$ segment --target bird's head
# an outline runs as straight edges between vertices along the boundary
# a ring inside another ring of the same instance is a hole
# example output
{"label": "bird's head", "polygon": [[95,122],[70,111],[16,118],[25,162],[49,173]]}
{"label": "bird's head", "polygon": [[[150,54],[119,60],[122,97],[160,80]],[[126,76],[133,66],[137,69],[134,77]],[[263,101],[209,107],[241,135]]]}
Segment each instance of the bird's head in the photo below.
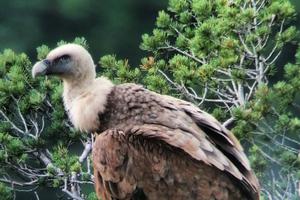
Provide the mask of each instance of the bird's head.
{"label": "bird's head", "polygon": [[45,59],[38,62],[33,66],[32,73],[33,78],[38,76],[49,75],[55,75],[59,77],[65,81],[74,80],[79,81],[81,80],[94,79],[96,75],[94,62],[91,56],[85,48],[79,45],[75,44],[66,44],[56,48],[49,53]]}

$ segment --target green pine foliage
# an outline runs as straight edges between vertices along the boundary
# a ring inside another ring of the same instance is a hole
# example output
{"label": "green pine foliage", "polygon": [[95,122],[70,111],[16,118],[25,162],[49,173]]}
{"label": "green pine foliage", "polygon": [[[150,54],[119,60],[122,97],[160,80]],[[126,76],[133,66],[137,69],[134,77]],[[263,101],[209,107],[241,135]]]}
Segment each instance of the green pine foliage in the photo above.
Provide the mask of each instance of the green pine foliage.
{"label": "green pine foliage", "polygon": [[[85,174],[85,180],[88,184],[91,190],[92,188],[90,165],[87,169],[86,163],[79,163],[79,153],[76,154],[71,152],[73,144],[80,144],[88,139],[87,135],[81,134],[73,129],[65,113],[61,96],[62,94],[62,86],[60,80],[53,77],[32,79],[31,74],[32,64],[27,56],[23,53],[19,54],[9,49],[0,53],[0,164],[0,195],[6,199],[12,199],[14,195],[18,196],[23,187],[32,192],[36,191],[37,187],[44,186],[58,188],[63,188],[65,183],[70,185],[71,178],[74,173],[80,177],[80,173]],[[45,44],[37,48],[37,56],[38,60],[44,59],[50,50]],[[88,48],[85,38],[77,38],[72,42],[80,44]],[[62,41],[57,44],[59,45],[67,43]],[[69,186],[65,189],[69,190]]]}
{"label": "green pine foliage", "polygon": [[13,199],[13,196],[12,189],[11,189],[3,184],[3,183],[0,182],[0,189],[1,199],[5,200],[9,200]]}

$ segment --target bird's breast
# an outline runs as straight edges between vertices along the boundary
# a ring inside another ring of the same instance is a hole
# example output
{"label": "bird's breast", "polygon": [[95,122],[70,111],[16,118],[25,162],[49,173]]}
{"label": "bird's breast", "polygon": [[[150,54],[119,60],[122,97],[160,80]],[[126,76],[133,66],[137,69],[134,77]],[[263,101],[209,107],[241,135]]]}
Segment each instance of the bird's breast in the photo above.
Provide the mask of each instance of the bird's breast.
{"label": "bird's breast", "polygon": [[100,126],[100,121],[98,116],[99,112],[103,111],[104,109],[98,101],[97,102],[96,104],[95,100],[95,96],[91,94],[89,94],[85,96],[80,98],[75,99],[71,104],[69,111],[69,116],[71,121],[75,127],[75,128],[81,130],[79,131],[84,131],[89,132],[95,130],[97,130]]}
{"label": "bird's breast", "polygon": [[99,114],[103,113],[107,105],[107,96],[112,92],[113,84],[109,80],[104,77],[99,77],[92,82],[88,85],[83,85],[86,87],[73,88],[72,86],[68,86],[68,84],[64,84],[64,92],[63,97],[66,110],[68,111],[69,117],[75,128],[85,132],[89,132],[99,130],[100,126]]}

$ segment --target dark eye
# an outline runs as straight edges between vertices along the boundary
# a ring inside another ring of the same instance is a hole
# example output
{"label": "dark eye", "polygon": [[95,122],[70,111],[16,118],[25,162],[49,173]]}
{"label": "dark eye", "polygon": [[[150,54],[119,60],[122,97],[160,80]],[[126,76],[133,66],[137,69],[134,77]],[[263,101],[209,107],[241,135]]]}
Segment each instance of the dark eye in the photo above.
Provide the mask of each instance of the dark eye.
{"label": "dark eye", "polygon": [[63,55],[61,56],[56,59],[55,60],[56,63],[60,62],[61,63],[68,62],[70,60],[71,56],[69,55]]}
{"label": "dark eye", "polygon": [[61,62],[62,61],[66,61],[70,59],[70,56],[68,55],[64,55],[59,58]]}

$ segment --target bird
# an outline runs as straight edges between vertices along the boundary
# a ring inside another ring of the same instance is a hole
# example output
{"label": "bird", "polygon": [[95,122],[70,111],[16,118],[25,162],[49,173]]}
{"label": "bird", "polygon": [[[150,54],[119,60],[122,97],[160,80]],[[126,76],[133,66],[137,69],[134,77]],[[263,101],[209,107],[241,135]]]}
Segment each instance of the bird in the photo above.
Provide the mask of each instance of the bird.
{"label": "bird", "polygon": [[109,200],[123,200],[127,199],[138,200],[169,200],[258,200],[260,189],[258,180],[250,166],[249,161],[241,145],[234,135],[212,116],[191,103],[171,96],[163,95],[147,89],[141,85],[133,83],[114,84],[111,80],[102,76],[96,77],[96,66],[89,52],[81,45],[68,43],[51,50],[44,60],[37,61],[32,68],[32,76],[56,76],[63,80],[63,92],[62,96],[66,112],[75,128],[85,133],[96,133],[96,137],[93,147],[92,154],[95,189],[98,198]]}

